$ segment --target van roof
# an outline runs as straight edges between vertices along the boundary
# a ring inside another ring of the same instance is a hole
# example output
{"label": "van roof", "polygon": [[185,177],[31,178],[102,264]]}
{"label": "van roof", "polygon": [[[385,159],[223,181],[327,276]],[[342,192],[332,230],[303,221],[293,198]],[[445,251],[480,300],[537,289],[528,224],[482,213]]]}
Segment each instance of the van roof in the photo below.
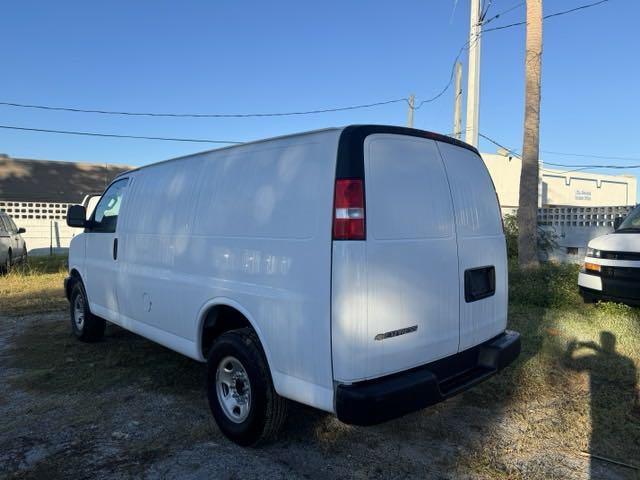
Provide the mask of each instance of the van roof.
{"label": "van roof", "polygon": [[175,161],[182,160],[198,155],[215,151],[227,150],[243,146],[252,145],[282,139],[316,134],[330,131],[359,130],[363,132],[380,133],[400,134],[432,139],[455,145],[470,150],[479,155],[478,149],[466,143],[451,137],[433,132],[405,127],[387,125],[365,124],[355,124],[341,127],[331,127],[296,133],[282,135],[235,144],[194,153],[157,162],[138,167],[119,174],[116,178],[118,178],[129,173],[137,171],[153,166]]}

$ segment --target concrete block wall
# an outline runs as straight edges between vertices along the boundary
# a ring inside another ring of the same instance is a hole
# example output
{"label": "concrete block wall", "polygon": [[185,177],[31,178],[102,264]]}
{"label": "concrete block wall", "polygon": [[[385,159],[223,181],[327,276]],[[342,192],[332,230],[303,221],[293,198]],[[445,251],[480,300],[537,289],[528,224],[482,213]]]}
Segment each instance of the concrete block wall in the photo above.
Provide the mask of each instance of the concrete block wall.
{"label": "concrete block wall", "polygon": [[63,203],[6,201],[0,201],[0,210],[4,211],[13,219],[17,226],[26,229],[26,233],[22,235],[26,242],[28,250],[30,255],[47,254],[52,250],[56,253],[64,252],[68,249],[71,238],[81,232],[81,229],[71,228],[66,225],[66,214],[69,204]]}

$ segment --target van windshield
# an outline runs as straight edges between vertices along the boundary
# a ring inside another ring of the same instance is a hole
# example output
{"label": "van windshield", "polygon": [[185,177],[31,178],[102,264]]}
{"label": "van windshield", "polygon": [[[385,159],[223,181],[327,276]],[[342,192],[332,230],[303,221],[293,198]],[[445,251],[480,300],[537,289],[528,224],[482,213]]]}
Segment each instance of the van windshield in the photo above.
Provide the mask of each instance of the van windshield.
{"label": "van windshield", "polygon": [[638,206],[634,209],[633,209],[621,224],[617,231],[617,232],[628,231],[630,232],[635,231],[640,231],[640,206]]}

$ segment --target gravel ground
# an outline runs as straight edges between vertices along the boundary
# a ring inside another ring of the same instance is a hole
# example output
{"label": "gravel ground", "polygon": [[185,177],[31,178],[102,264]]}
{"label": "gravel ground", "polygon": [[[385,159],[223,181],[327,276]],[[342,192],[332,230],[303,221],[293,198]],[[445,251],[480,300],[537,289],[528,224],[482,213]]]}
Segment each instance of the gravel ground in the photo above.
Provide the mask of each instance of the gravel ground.
{"label": "gravel ground", "polygon": [[536,439],[535,424],[554,421],[554,404],[562,398],[541,402],[540,398],[515,402],[502,398],[499,392],[483,402],[483,391],[491,390],[492,382],[436,406],[375,427],[362,428],[343,425],[332,416],[300,405],[293,405],[279,441],[259,449],[243,449],[225,440],[212,420],[204,394],[204,366],[111,325],[104,341],[93,345],[82,344],[71,337],[65,311],[18,317],[0,316],[0,478],[107,478],[192,479],[299,478],[312,479],[343,478],[601,478],[616,479],[637,478],[637,471],[594,460],[594,465],[558,438]]}

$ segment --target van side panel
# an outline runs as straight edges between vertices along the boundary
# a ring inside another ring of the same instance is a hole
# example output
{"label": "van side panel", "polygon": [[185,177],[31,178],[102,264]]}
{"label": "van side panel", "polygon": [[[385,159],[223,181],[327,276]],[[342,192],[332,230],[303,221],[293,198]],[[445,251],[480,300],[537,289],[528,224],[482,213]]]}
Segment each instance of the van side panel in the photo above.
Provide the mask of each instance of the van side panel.
{"label": "van side panel", "polygon": [[[500,217],[500,211],[493,185],[487,169],[480,157],[472,151],[442,142],[438,142],[438,147],[442,155],[452,194],[455,211],[459,263],[460,307],[460,351],[470,348],[503,332],[507,323],[507,302],[508,298],[507,283],[507,265],[506,244]],[[469,302],[465,301],[465,270],[487,266],[495,266],[495,294],[486,298]]]}
{"label": "van side panel", "polygon": [[331,234],[333,191],[339,130],[331,130],[209,152],[141,169],[137,174],[141,189],[134,196],[135,205],[122,253],[127,261],[124,290],[128,292],[128,316],[136,321],[172,334],[184,352],[183,339],[192,343],[195,358],[202,360],[199,351],[201,320],[207,306],[226,298],[241,307],[257,331],[269,363],[276,390],[281,395],[329,411],[333,410],[330,324]]}
{"label": "van side panel", "polygon": [[203,167],[203,158],[194,157],[188,160],[188,167],[176,161],[151,167],[136,172],[136,177],[129,193],[128,208],[123,213],[123,230],[119,235],[120,277],[120,312],[123,317],[122,322],[126,328],[144,327],[144,332],[156,329],[181,339],[193,340],[192,327],[183,319],[184,309],[182,295],[185,273],[181,259],[188,247],[190,228],[196,195],[196,186]]}

